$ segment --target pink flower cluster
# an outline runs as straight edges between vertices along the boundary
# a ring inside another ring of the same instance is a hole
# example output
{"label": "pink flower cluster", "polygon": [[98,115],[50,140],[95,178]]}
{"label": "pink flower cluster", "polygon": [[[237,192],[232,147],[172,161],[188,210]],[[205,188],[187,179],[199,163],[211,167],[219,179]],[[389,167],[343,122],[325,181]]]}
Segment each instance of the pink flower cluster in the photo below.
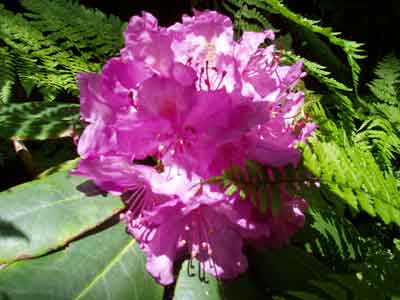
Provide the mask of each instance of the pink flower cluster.
{"label": "pink flower cluster", "polygon": [[113,194],[124,195],[128,209],[122,218],[126,223],[128,231],[140,244],[147,257],[147,269],[161,285],[174,282],[173,266],[175,260],[188,257],[199,262],[203,279],[206,271],[221,278],[232,278],[246,270],[247,262],[242,250],[245,243],[272,246],[282,245],[296,231],[303,226],[306,205],[303,199],[296,198],[281,190],[281,207],[277,215],[273,215],[271,209],[263,216],[249,201],[244,201],[236,195],[228,196],[216,186],[203,183],[209,178],[220,174],[231,165],[242,166],[246,160],[255,160],[267,166],[276,167],[298,162],[299,154],[295,147],[296,143],[305,139],[314,129],[314,125],[298,118],[304,96],[302,92],[294,92],[293,88],[303,75],[301,62],[288,66],[281,66],[274,46],[260,47],[264,40],[274,40],[274,32],[245,32],[239,42],[233,40],[233,29],[230,19],[213,11],[195,12],[194,17],[184,16],[183,21],[167,28],[159,26],[155,17],[148,13],[132,17],[125,32],[125,45],[120,56],[110,59],[99,73],[82,73],[78,76],[81,104],[81,117],[88,124],[79,140],[78,149],[81,159],[73,174],[88,177],[102,189]]}

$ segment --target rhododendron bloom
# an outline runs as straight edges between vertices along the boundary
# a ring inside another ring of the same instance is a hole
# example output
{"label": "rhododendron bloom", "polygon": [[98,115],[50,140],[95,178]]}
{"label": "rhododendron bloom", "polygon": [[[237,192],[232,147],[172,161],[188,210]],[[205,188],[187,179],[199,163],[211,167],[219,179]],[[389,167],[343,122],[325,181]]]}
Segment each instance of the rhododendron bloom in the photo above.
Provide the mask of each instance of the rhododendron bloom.
{"label": "rhododendron bloom", "polygon": [[247,261],[242,248],[246,243],[276,247],[282,245],[304,224],[304,214],[307,206],[304,200],[290,195],[282,187],[279,212],[275,215],[270,211],[262,215],[249,199],[240,199],[239,192],[229,196],[217,183],[211,183],[213,176],[221,176],[226,169],[235,166],[241,168],[247,160],[255,160],[272,168],[297,163],[300,156],[295,144],[304,140],[313,132],[315,125],[303,117],[302,108],[304,97],[303,92],[294,92],[293,88],[304,75],[301,61],[289,66],[282,66],[274,45],[261,47],[265,41],[274,40],[274,32],[245,32],[239,41],[234,40],[232,23],[229,18],[213,11],[195,12],[193,17],[184,16],[182,21],[167,28],[159,26],[156,18],[148,13],[132,17],[124,34],[125,44],[120,56],[111,58],[99,73],[82,73],[78,75],[81,104],[81,119],[87,125],[79,140],[78,151],[81,159],[73,174],[89,178],[103,190],[123,197],[127,209],[120,218],[126,222],[128,231],[138,242],[147,256],[147,269],[161,285],[174,282],[174,263],[179,259],[190,258],[189,271],[195,260],[199,263],[202,280],[207,272],[221,278],[233,278],[247,269]]}

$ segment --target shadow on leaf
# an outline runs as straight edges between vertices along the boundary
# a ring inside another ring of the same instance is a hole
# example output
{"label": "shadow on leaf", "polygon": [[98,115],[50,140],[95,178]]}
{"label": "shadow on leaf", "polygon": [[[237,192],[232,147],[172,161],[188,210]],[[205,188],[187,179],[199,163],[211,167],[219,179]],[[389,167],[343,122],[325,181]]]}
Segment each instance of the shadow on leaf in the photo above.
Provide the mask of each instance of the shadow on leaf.
{"label": "shadow on leaf", "polygon": [[8,294],[4,292],[0,292],[0,300],[10,300],[11,299],[8,295]]}
{"label": "shadow on leaf", "polygon": [[21,230],[16,226],[12,223],[4,220],[0,218],[0,237],[15,237],[23,239],[27,241],[28,242],[30,241],[29,237]]}
{"label": "shadow on leaf", "polygon": [[85,182],[77,186],[77,190],[78,190],[83,193],[87,196],[89,197],[92,196],[97,196],[101,195],[103,196],[107,196],[107,193],[101,190],[91,181],[85,181]]}

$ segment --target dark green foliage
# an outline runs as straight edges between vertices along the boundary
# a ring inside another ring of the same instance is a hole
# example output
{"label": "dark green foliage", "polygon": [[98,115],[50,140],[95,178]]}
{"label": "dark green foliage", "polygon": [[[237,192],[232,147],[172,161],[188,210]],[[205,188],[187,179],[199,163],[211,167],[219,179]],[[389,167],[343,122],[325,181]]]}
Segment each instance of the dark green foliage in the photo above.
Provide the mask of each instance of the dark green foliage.
{"label": "dark green foliage", "polygon": [[341,147],[334,143],[330,142],[324,142],[313,140],[310,145],[303,148],[304,165],[315,177],[319,178],[322,189],[327,189],[338,196],[355,210],[362,210],[373,216],[379,215],[386,223],[394,222],[400,225],[400,200],[396,178],[391,175],[381,171],[372,154],[367,150],[354,146]]}
{"label": "dark green foliage", "polygon": [[[46,34],[46,38],[55,43],[61,48],[65,50],[69,50],[86,60],[103,63],[104,59],[112,56],[118,54],[119,49],[123,46],[123,38],[122,36],[123,24],[119,18],[114,16],[108,17],[98,10],[85,8],[77,3],[79,2],[68,0],[58,0],[54,1],[44,0],[24,0],[20,3],[30,12],[23,15],[30,20],[30,24],[37,29]],[[66,18],[67,15],[74,16]]]}
{"label": "dark green foliage", "polygon": [[[265,15],[272,15],[277,14],[286,20],[295,24],[306,30],[316,33],[325,38],[333,45],[341,48],[346,55],[348,63],[351,69],[351,73],[353,81],[354,88],[357,88],[360,70],[357,60],[365,57],[361,48],[362,44],[356,42],[343,39],[338,37],[339,33],[333,32],[331,28],[327,28],[319,26],[317,21],[310,20],[294,13],[284,6],[280,0],[229,0],[223,5],[227,10],[233,14],[235,21],[236,29],[240,32],[248,30],[254,30],[259,31],[265,28],[272,28],[267,22]],[[323,83],[333,88],[347,90],[348,88],[334,79],[328,76],[331,74],[324,69],[324,67],[312,62],[305,60],[305,69]],[[289,60],[299,59],[293,54],[287,51],[286,55]]]}
{"label": "dark green foliage", "polygon": [[310,249],[312,252],[321,256],[326,260],[334,261],[336,259],[349,259],[353,260],[360,259],[363,251],[359,233],[355,226],[345,217],[340,215],[340,213],[335,211],[335,207],[329,206],[322,209],[313,207],[309,208],[310,228],[304,231],[310,231],[306,248]]}
{"label": "dark green foliage", "polygon": [[389,104],[393,104],[398,101],[400,80],[400,61],[393,53],[384,57],[380,63],[379,63],[374,72],[377,78],[373,80],[370,84],[368,84],[373,95],[381,101]]}
{"label": "dark green foliage", "polygon": [[15,82],[15,72],[14,74],[15,65],[14,58],[8,47],[0,47],[0,67],[1,71],[0,76],[0,105],[9,102],[12,95],[12,88]]}
{"label": "dark green foliage", "polygon": [[392,165],[400,153],[400,97],[399,93],[400,81],[400,60],[392,54],[389,54],[379,63],[375,71],[376,78],[368,85],[373,95],[364,97],[363,106],[363,123],[359,129],[355,137],[356,141],[361,143],[376,153],[379,163],[391,173]]}
{"label": "dark green foliage", "polygon": [[121,47],[123,24],[117,17],[108,17],[96,10],[87,9],[72,1],[53,1],[28,0],[20,2],[29,12],[24,15],[12,13],[0,6],[0,39],[7,44],[9,48],[1,48],[0,57],[6,57],[5,63],[8,71],[0,77],[1,100],[5,102],[9,97],[12,84],[17,74],[28,97],[33,87],[38,87],[45,99],[52,100],[61,92],[77,95],[78,90],[75,77],[78,72],[91,71],[97,71],[107,58],[117,53]]}
{"label": "dark green foliage", "polygon": [[79,116],[79,105],[66,103],[52,103],[30,102],[18,103],[5,105],[0,108],[0,137],[8,139],[22,139],[43,140],[64,137],[73,135],[74,131],[80,129]]}
{"label": "dark green foliage", "polygon": [[305,70],[312,76],[318,79],[320,83],[324,84],[329,88],[344,91],[351,91],[351,89],[342,83],[331,77],[331,72],[327,71],[325,67],[315,62],[306,59],[300,56],[296,55],[290,51],[285,50],[283,53],[284,54],[283,58],[283,62],[289,64],[293,63],[298,60],[302,60],[304,65]]}

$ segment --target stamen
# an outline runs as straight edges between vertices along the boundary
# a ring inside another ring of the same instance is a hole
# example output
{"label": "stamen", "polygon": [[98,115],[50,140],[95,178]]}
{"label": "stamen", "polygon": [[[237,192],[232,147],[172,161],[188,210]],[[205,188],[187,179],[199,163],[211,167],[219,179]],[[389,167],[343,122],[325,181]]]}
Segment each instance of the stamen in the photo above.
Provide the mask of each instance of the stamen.
{"label": "stamen", "polygon": [[207,252],[209,256],[209,261],[211,265],[211,268],[213,268],[215,273],[215,277],[218,279],[218,274],[215,262],[215,254],[213,258],[213,253],[209,239],[207,232],[211,234],[213,233],[213,231],[211,227],[208,223],[206,219],[207,218],[203,218],[204,221],[203,226],[204,224],[205,238],[208,245],[208,250]]}
{"label": "stamen", "polygon": [[137,206],[139,202],[141,202],[143,194],[144,194],[144,188],[142,187],[140,187],[133,190],[131,195],[127,201],[128,206],[129,204],[128,211],[132,211],[132,209],[136,206]]}
{"label": "stamen", "polygon": [[219,89],[221,84],[222,84],[223,81],[227,73],[225,70],[222,72],[222,75],[218,84],[216,88],[217,89]]}
{"label": "stamen", "polygon": [[209,63],[210,62],[206,61],[206,80],[205,82],[208,88],[209,91],[211,88],[209,74]]}
{"label": "stamen", "polygon": [[200,71],[199,82],[199,88],[201,91],[201,85],[202,85],[201,81],[203,77],[204,71],[204,67],[201,67]]}
{"label": "stamen", "polygon": [[187,266],[187,273],[189,277],[192,277],[196,275],[192,272],[192,270],[194,267],[193,263],[193,259],[191,258],[190,258],[188,263]]}
{"label": "stamen", "polygon": [[200,281],[205,282],[203,283],[208,283],[208,281],[206,277],[206,273],[205,269],[204,262],[202,262],[198,261],[198,274]]}

